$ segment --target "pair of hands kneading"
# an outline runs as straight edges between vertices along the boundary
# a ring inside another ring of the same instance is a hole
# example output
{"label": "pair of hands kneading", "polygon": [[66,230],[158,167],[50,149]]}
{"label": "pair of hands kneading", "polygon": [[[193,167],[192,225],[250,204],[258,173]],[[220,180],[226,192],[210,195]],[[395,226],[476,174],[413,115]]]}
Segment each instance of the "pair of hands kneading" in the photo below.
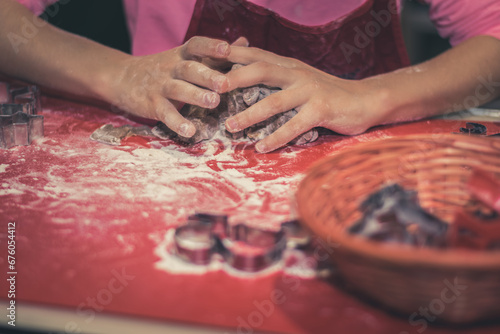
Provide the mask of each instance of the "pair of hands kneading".
{"label": "pair of hands kneading", "polygon": [[[115,81],[113,102],[119,107],[136,115],[159,120],[181,137],[199,141],[200,136],[207,136],[206,132],[196,135],[203,121],[201,108],[206,110],[209,118],[214,117],[214,112],[223,113],[218,107],[221,103],[221,94],[231,92],[233,101],[238,91],[248,97],[252,89],[262,90],[261,97],[246,103],[245,108],[221,116],[227,130],[232,133],[246,132],[252,140],[260,140],[256,146],[258,152],[268,152],[285,145],[300,136],[297,140],[302,143],[314,140],[317,136],[311,129],[321,126],[343,134],[354,134],[363,132],[376,123],[364,116],[363,96],[367,95],[360,82],[343,80],[313,68],[295,59],[283,57],[260,49],[247,47],[247,39],[241,38],[231,45],[223,41],[201,37],[194,37],[180,47],[157,54],[127,59]],[[236,66],[225,74],[218,70],[233,63],[247,66]],[[181,114],[178,110],[183,103],[193,105],[190,110]],[[267,120],[266,131],[257,130],[253,126]],[[207,126],[214,127],[208,119]]]}
{"label": "pair of hands kneading", "polygon": [[[252,133],[258,152],[271,152],[316,127],[323,127],[345,135],[359,134],[376,125],[414,120],[469,108],[486,103],[500,96],[500,40],[492,35],[473,35],[439,55],[423,63],[359,80],[345,80],[318,70],[296,59],[284,57],[259,49],[249,47],[246,39],[240,38],[231,45],[224,41],[196,36],[183,45],[160,53],[144,56],[133,56],[59,29],[43,22],[17,1],[5,0],[0,2],[0,30],[23,36],[25,27],[23,18],[30,18],[37,26],[36,37],[14,46],[6,33],[0,36],[0,72],[10,77],[34,83],[55,92],[104,101],[136,115],[160,121],[177,134],[186,138],[192,138],[197,130],[193,122],[179,113],[180,106],[187,104],[212,111],[221,104],[221,94],[257,86],[271,88],[274,93],[255,101],[242,111],[225,118],[225,129],[234,134],[274,117],[282,125],[264,138],[263,133]],[[296,114],[285,122],[280,116],[291,110]],[[222,70],[229,68],[232,64],[240,64],[245,66],[227,72]]]}

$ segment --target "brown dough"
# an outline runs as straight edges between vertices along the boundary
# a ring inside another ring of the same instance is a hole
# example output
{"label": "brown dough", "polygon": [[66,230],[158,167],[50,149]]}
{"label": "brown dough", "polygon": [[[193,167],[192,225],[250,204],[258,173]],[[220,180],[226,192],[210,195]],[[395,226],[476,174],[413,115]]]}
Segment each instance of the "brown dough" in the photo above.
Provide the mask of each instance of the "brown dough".
{"label": "brown dough", "polygon": [[[225,123],[226,119],[241,112],[268,96],[280,90],[279,88],[270,87],[265,85],[258,85],[241,89],[237,89],[225,94],[221,94],[221,103],[214,109],[207,109],[191,105],[185,105],[180,112],[184,117],[194,123],[197,131],[193,137],[189,138],[180,137],[170,130],[161,122],[152,130],[154,134],[160,138],[174,138],[183,142],[194,144],[204,140],[210,139],[220,130],[228,137],[234,139],[248,138],[252,141],[258,141],[266,137],[275,131],[298,113],[295,109],[273,116],[266,120],[237,133],[230,133],[225,130]],[[312,129],[294,139],[291,143],[298,145],[303,145],[315,141],[318,137],[318,130]],[[233,68],[234,70],[242,65],[235,64]]]}
{"label": "brown dough", "polygon": [[128,137],[135,136],[154,136],[150,128],[146,126],[136,127],[129,125],[124,125],[119,127],[115,127],[111,124],[105,124],[93,132],[90,137],[93,140],[110,145],[120,145],[122,140]]}

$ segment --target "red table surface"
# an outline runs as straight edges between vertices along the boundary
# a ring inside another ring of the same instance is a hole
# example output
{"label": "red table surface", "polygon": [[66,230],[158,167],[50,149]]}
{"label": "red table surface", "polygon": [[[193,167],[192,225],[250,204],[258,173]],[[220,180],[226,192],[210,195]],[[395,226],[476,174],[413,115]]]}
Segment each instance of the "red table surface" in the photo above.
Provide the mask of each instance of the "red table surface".
{"label": "red table surface", "polygon": [[[183,222],[187,215],[197,210],[223,211],[257,226],[273,228],[291,216],[290,199],[302,175],[310,165],[322,157],[353,144],[392,136],[419,133],[441,133],[458,132],[464,121],[432,120],[377,128],[357,137],[328,135],[304,148],[290,147],[268,154],[255,154],[253,145],[237,143],[228,146],[224,141],[187,148],[165,141],[141,138],[129,140],[127,144],[114,147],[91,141],[88,136],[97,128],[106,123],[139,125],[124,117],[99,108],[44,97],[45,137],[27,146],[0,151],[0,197],[1,247],[0,260],[2,271],[7,272],[6,254],[7,222],[16,221],[16,238],[17,302],[66,307],[75,311],[82,323],[90,321],[95,314],[101,312],[225,327],[221,332],[251,333],[255,331],[274,331],[284,333],[421,333],[422,325],[410,324],[407,317],[396,316],[358,298],[337,284],[318,279],[301,279],[278,272],[262,277],[237,277],[220,270],[201,275],[171,274],[154,266],[160,260],[154,251],[168,229]],[[178,159],[172,164],[157,154],[167,154],[158,148],[165,147],[189,158],[185,164]],[[500,325],[465,328],[464,333],[499,333]],[[458,329],[444,326],[430,326],[425,333],[452,333]],[[1,299],[7,299],[7,282],[0,279]],[[488,130],[500,132],[500,124],[488,123]],[[215,159],[229,149],[228,159]],[[193,164],[189,157],[200,156],[199,162]],[[242,181],[233,185],[229,174]],[[202,177],[197,175],[194,170],[202,170]]]}

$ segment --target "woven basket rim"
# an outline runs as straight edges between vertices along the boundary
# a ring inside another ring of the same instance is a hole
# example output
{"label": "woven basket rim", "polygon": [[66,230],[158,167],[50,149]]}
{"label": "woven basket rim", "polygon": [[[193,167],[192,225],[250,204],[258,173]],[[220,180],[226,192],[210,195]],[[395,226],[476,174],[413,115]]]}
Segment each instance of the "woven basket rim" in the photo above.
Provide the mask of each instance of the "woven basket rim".
{"label": "woven basket rim", "polygon": [[347,147],[314,163],[309,169],[304,179],[300,182],[295,196],[297,211],[302,222],[315,234],[321,238],[339,245],[335,251],[340,253],[349,252],[388,264],[404,266],[419,266],[436,267],[449,269],[500,270],[500,251],[483,251],[463,249],[441,249],[429,248],[400,244],[391,244],[369,240],[362,237],[348,234],[344,230],[340,233],[330,233],[326,225],[314,224],[304,218],[307,214],[307,208],[301,204],[301,196],[311,173],[332,160],[347,155],[351,155],[377,147],[380,143],[412,141],[437,141],[454,143],[461,147],[472,147],[480,151],[487,151],[498,152],[500,156],[500,139],[492,138],[487,139],[489,144],[485,146],[485,138],[456,134],[421,134],[417,135],[407,135],[382,139],[371,142],[366,142]]}

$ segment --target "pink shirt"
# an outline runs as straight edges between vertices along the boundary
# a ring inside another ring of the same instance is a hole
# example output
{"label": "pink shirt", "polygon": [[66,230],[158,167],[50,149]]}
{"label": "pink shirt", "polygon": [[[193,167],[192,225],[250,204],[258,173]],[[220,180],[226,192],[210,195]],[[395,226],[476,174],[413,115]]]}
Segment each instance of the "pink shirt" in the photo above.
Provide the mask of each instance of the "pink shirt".
{"label": "pink shirt", "polygon": [[[132,53],[136,55],[142,55],[160,52],[181,45],[187,30],[197,0],[169,0],[157,1],[123,0],[127,17],[128,25],[132,41]],[[469,38],[479,35],[489,35],[500,39],[500,0],[421,0],[430,5],[430,16],[442,37],[449,38],[452,45],[456,45]],[[255,4],[263,6],[290,20],[300,24],[311,26],[324,24],[342,17],[361,5],[366,0],[352,0],[348,1],[340,0],[250,0]],[[18,0],[39,15],[45,6],[56,0]]]}

